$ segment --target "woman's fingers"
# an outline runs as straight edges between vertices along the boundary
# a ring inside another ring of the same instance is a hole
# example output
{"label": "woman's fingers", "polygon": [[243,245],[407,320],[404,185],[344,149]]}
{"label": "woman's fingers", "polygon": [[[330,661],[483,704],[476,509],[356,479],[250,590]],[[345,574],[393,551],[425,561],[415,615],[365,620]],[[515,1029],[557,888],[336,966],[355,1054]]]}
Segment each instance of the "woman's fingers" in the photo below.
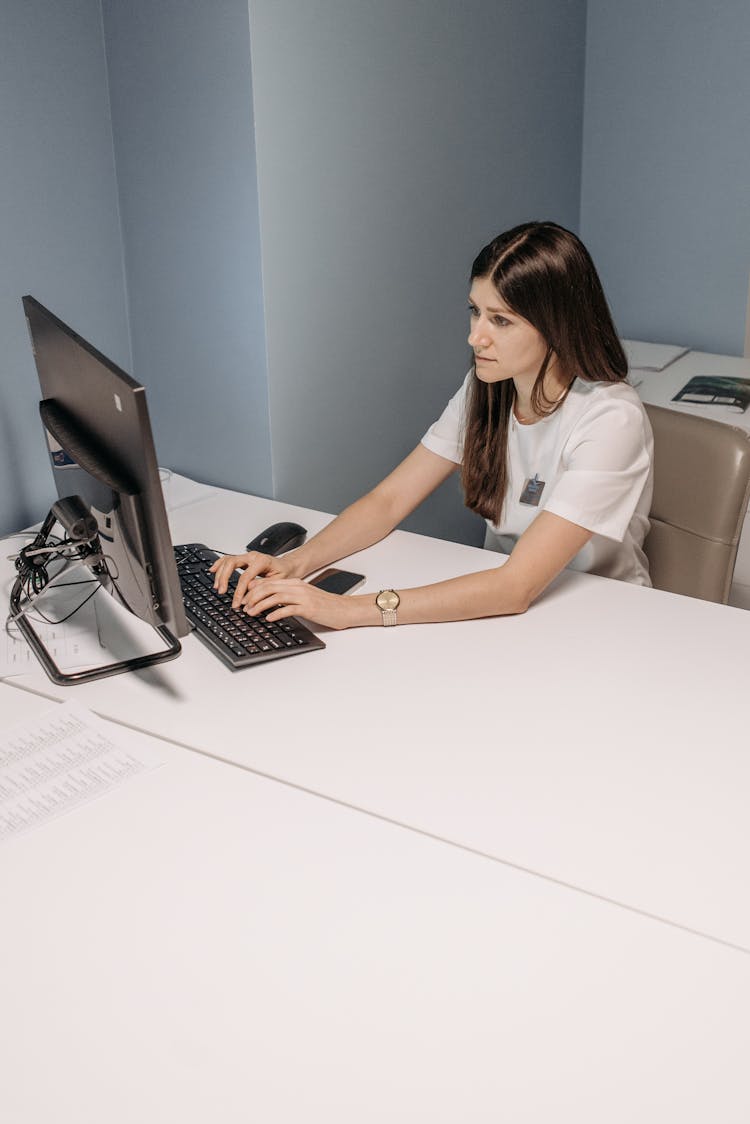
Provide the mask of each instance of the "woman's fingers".
{"label": "woman's fingers", "polygon": [[232,605],[236,609],[241,605],[247,593],[248,589],[258,576],[268,569],[269,558],[265,555],[255,553],[248,556],[248,561],[243,571],[238,578],[234,593]]}
{"label": "woman's fingers", "polygon": [[[233,573],[239,569],[243,571],[237,583],[237,590],[241,599],[250,583],[259,575],[268,570],[276,560],[259,552],[251,552],[239,555],[227,555],[219,559],[209,568],[209,572],[214,574],[214,587],[221,594],[226,593]],[[235,606],[240,603],[236,592],[235,597]]]}
{"label": "woman's fingers", "polygon": [[229,581],[235,570],[245,565],[248,555],[226,555],[216,560],[209,568],[209,573],[214,573],[214,587],[221,595],[227,591]]}
{"label": "woman's fingers", "polygon": [[264,611],[271,606],[293,601],[298,604],[303,590],[309,588],[307,583],[297,579],[267,578],[250,585],[241,598],[235,597],[237,605],[241,601],[246,611],[259,612]]}
{"label": "woman's fingers", "polygon": [[300,616],[312,622],[334,628],[346,627],[353,623],[353,599],[325,592],[300,579],[281,579],[272,577],[255,583],[247,593],[244,604],[245,612],[251,615],[265,613],[271,622],[291,616]]}
{"label": "woman's fingers", "polygon": [[295,598],[286,603],[279,600],[280,594],[274,594],[264,598],[259,602],[253,605],[244,605],[244,611],[251,616],[265,614],[267,620],[272,622],[291,616],[305,615],[303,607]]}

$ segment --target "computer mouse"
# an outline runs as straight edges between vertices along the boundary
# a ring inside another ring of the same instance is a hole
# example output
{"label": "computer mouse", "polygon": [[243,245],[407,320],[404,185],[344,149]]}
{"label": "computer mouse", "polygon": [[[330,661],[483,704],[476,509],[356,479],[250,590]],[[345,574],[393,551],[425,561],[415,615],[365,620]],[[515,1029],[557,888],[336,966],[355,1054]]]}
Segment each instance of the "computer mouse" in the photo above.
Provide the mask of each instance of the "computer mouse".
{"label": "computer mouse", "polygon": [[305,542],[307,530],[298,524],[291,522],[280,522],[270,526],[248,543],[246,547],[246,551],[256,551],[275,556],[300,546]]}

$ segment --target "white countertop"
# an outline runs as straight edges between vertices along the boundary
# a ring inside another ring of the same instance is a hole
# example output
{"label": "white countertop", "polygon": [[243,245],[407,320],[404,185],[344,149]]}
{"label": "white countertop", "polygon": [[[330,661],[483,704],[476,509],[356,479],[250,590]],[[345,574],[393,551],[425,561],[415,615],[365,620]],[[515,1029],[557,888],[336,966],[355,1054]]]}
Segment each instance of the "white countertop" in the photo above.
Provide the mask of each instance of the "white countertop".
{"label": "white countertop", "polygon": [[[0,952],[5,968],[0,986],[3,1117],[14,1124],[147,1124],[263,1121],[268,1124],[379,1122],[440,1124],[572,1120],[579,1124],[677,1120],[684,1124],[744,1124],[750,1114],[746,1073],[750,963],[747,955],[290,788],[143,737],[140,748],[156,750],[166,763],[98,801],[0,848]],[[28,696],[0,684],[3,724],[28,712]]]}
{"label": "white countertop", "polygon": [[[750,618],[739,610],[569,572],[525,616],[438,625],[325,633],[327,650],[232,673],[192,637],[179,660],[159,668],[71,689],[79,701],[104,716],[392,820],[742,947],[750,949],[750,828],[746,812],[750,790],[750,759],[746,703]],[[349,561],[352,568],[368,575],[368,590],[412,585],[502,562],[497,555],[422,536],[399,533]],[[241,494],[217,491],[210,497],[176,510],[172,517],[175,542],[198,540],[223,549],[239,549],[251,535],[277,519],[293,519],[315,531],[328,517]],[[11,682],[48,697],[64,697],[39,670]]]}

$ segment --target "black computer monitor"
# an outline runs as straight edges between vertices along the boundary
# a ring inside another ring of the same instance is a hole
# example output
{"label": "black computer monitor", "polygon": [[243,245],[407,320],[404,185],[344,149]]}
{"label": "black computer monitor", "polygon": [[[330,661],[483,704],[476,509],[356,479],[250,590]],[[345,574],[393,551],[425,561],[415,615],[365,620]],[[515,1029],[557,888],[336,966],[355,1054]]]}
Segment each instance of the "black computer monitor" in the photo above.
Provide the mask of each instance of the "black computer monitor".
{"label": "black computer monitor", "polygon": [[40,412],[46,435],[56,488],[61,499],[77,495],[96,519],[100,544],[99,561],[90,568],[104,586],[123,605],[175,643],[177,649],[154,658],[168,658],[181,650],[175,638],[189,633],[177,573],[143,387],[29,295],[23,301],[42,393]]}

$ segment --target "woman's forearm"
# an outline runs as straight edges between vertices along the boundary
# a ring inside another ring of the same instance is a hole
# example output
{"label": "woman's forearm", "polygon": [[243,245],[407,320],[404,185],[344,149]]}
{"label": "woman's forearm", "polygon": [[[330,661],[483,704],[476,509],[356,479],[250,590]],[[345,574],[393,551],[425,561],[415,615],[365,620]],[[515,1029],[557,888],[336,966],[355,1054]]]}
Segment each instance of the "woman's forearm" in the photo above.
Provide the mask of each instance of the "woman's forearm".
{"label": "woman's forearm", "polygon": [[292,566],[295,577],[305,577],[319,569],[368,547],[384,538],[430,494],[456,470],[456,464],[433,453],[420,444],[383,480],[373,489],[347,508],[325,528],[297,550],[285,555],[284,562]]}
{"label": "woman's forearm", "polygon": [[286,559],[293,567],[294,576],[303,577],[376,543],[393,530],[399,520],[387,499],[371,491],[348,507],[320,532],[301,547],[287,555]]}
{"label": "woman's forearm", "polygon": [[[401,599],[397,612],[398,624],[434,623],[522,613],[528,608],[529,598],[524,584],[510,567],[503,566],[450,579],[430,585],[397,591]],[[382,620],[373,595],[352,596],[349,612],[351,627],[382,624]]]}
{"label": "woman's forearm", "polygon": [[[542,512],[519,540],[510,558],[503,564],[426,586],[397,591],[401,599],[397,614],[398,623],[404,624],[453,621],[523,613],[549,584],[590,540],[592,532],[549,512]],[[351,599],[354,603],[349,611],[352,626],[380,623],[380,613],[372,597],[361,595]]]}

